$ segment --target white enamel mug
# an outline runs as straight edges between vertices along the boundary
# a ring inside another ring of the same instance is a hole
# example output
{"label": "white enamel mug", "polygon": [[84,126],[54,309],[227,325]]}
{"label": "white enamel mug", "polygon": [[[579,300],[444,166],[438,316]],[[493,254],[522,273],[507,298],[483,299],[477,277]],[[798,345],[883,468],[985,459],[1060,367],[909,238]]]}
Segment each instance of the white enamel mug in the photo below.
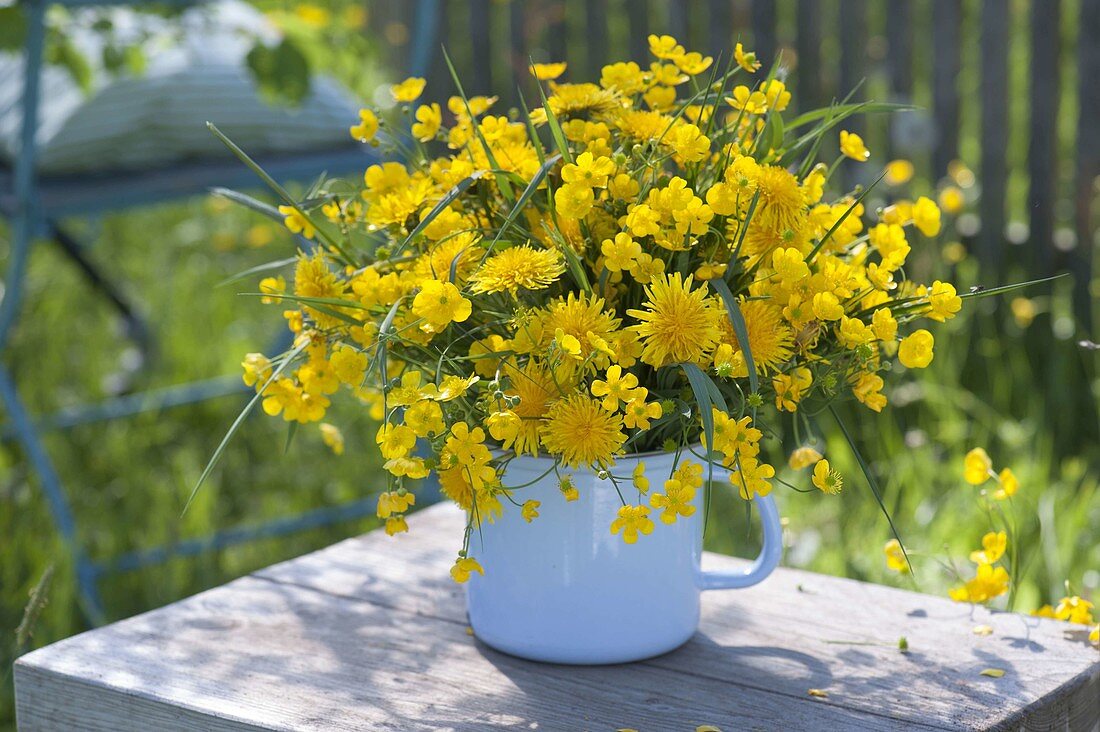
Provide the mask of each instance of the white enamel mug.
{"label": "white enamel mug", "polygon": [[[764,539],[761,553],[749,569],[735,572],[702,572],[701,567],[704,490],[696,491],[694,514],[667,525],[659,520],[659,510],[650,510],[656,528],[629,545],[609,530],[622,504],[614,485],[588,470],[572,471],[580,499],[568,503],[560,492],[551,459],[522,456],[508,463],[503,479],[504,486],[520,486],[512,496],[518,502],[540,500],[539,516],[528,524],[517,507],[509,506],[494,524],[485,523],[471,534],[470,553],[484,567],[485,575],[472,574],[466,588],[469,619],[476,637],[497,650],[527,659],[564,664],[609,664],[640,660],[671,651],[686,642],[698,629],[701,590],[745,588],[764,580],[779,564],[782,548],[779,515],[771,496],[755,498],[761,515]],[[644,461],[652,492],[658,492],[677,464],[674,452],[620,457],[614,468],[615,477],[630,476],[638,461]],[[637,495],[628,478],[618,481],[628,502]],[[728,482],[728,470],[713,467],[714,482]],[[680,458],[702,462],[685,452]]]}

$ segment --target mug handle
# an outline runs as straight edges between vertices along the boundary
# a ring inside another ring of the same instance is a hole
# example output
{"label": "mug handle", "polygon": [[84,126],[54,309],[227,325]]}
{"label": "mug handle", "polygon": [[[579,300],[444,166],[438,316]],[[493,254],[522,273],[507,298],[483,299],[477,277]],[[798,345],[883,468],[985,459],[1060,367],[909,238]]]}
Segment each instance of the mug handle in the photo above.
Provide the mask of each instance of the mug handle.
{"label": "mug handle", "polygon": [[[760,512],[763,530],[763,545],[757,558],[749,568],[740,570],[700,572],[699,579],[700,589],[704,590],[745,588],[761,582],[778,566],[782,553],[782,531],[778,510],[771,495],[764,496],[757,494],[754,498],[756,505]],[[714,466],[714,475],[724,474],[728,480],[729,473],[727,469]]]}

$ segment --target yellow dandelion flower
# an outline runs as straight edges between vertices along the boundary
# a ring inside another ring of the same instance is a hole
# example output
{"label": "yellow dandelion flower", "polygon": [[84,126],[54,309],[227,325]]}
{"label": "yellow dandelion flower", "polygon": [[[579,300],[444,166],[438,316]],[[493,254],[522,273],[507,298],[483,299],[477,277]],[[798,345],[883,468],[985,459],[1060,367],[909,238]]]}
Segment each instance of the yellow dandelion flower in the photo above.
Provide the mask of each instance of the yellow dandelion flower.
{"label": "yellow dandelion flower", "polygon": [[[805,220],[805,199],[797,178],[784,168],[776,166],[760,166],[754,178],[755,187],[759,194],[759,201],[749,227],[758,226],[780,233],[788,231],[796,232],[801,229]],[[749,196],[745,202],[747,206],[753,196]]]}
{"label": "yellow dandelion flower", "polygon": [[645,286],[646,301],[644,310],[629,309],[626,313],[642,322],[629,328],[643,339],[642,361],[656,367],[678,362],[701,363],[713,349],[720,337],[719,310],[708,297],[704,288],[691,290],[693,279],[690,275],[685,279],[678,273],[656,278]]}
{"label": "yellow dandelion flower", "polygon": [[560,253],[554,250],[536,249],[526,246],[519,246],[508,249],[489,258],[470,279],[473,293],[487,293],[508,292],[515,294],[519,289],[528,290],[541,290],[553,283],[566,269]]}
{"label": "yellow dandelion flower", "polygon": [[518,403],[513,406],[512,411],[518,416],[518,425],[514,436],[503,441],[504,448],[513,450],[518,454],[530,453],[537,456],[540,443],[539,432],[542,418],[546,415],[549,402],[560,394],[559,389],[551,373],[534,362],[530,362],[521,369],[511,366],[506,369],[511,388],[505,392],[508,396],[518,398]]}
{"label": "yellow dandelion flower", "polygon": [[579,394],[556,401],[551,407],[541,433],[543,445],[552,454],[560,457],[563,465],[573,468],[592,465],[607,465],[620,450],[626,438],[622,430],[622,417],[604,409],[597,400]]}
{"label": "yellow dandelion flower", "polygon": [[[776,370],[792,357],[793,352],[794,333],[784,320],[781,308],[765,300],[742,300],[739,305],[745,321],[749,345],[756,371],[763,374]],[[722,342],[733,346],[735,354],[743,350],[727,315],[721,318]]]}

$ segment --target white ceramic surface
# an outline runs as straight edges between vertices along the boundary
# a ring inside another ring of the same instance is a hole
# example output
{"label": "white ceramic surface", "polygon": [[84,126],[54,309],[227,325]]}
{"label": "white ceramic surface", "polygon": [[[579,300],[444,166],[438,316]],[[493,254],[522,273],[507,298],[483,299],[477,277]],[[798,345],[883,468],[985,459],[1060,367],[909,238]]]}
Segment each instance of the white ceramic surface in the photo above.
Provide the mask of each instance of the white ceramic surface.
{"label": "white ceramic surface", "polygon": [[[782,546],[778,513],[771,496],[756,498],[764,529],[764,546],[754,565],[744,572],[718,573],[700,571],[705,490],[697,491],[694,515],[667,526],[659,520],[659,511],[650,509],[655,531],[629,546],[609,528],[622,504],[613,484],[586,470],[572,471],[580,498],[570,503],[562,497],[554,471],[540,478],[553,464],[550,459],[525,456],[510,461],[503,479],[506,487],[534,483],[514,491],[515,501],[540,500],[539,517],[527,524],[516,507],[508,506],[503,517],[473,533],[469,552],[484,566],[485,576],[473,575],[466,586],[470,621],[477,638],[500,651],[533,660],[571,664],[608,664],[639,660],[670,651],[687,641],[698,627],[701,590],[745,588],[762,580],[778,565]],[[652,492],[658,491],[674,469],[675,455],[666,453],[620,458],[613,471],[628,501],[636,496],[629,477],[639,459],[644,461]],[[714,486],[730,488],[727,471],[714,467]],[[722,530],[712,518],[708,531]]]}

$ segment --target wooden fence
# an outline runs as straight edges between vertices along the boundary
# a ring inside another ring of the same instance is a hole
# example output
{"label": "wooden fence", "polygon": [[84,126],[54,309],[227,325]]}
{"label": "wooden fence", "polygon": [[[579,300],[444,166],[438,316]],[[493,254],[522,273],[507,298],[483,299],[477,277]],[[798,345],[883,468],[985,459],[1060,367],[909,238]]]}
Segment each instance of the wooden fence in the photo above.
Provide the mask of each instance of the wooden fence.
{"label": "wooden fence", "polygon": [[[534,93],[526,68],[528,59],[569,61],[573,78],[595,79],[606,62],[627,58],[648,62],[647,34],[671,33],[690,49],[727,57],[734,42],[740,39],[766,60],[780,52],[799,106],[804,109],[824,105],[861,84],[856,99],[888,99],[918,105],[918,112],[858,122],[873,150],[913,160],[921,177],[936,182],[958,158],[976,171],[980,187],[975,213],[962,235],[991,282],[1012,275],[1038,277],[1069,269],[1074,275],[1073,298],[1079,334],[1087,334],[1091,324],[1091,285],[1100,193],[1100,0],[573,0],[437,0],[430,6],[437,22],[428,94],[440,98],[454,89],[437,47],[445,45],[472,93],[493,93],[515,103],[517,87],[530,99]],[[416,21],[427,0],[373,2],[370,28],[388,40],[396,69],[405,67],[417,40]]]}

